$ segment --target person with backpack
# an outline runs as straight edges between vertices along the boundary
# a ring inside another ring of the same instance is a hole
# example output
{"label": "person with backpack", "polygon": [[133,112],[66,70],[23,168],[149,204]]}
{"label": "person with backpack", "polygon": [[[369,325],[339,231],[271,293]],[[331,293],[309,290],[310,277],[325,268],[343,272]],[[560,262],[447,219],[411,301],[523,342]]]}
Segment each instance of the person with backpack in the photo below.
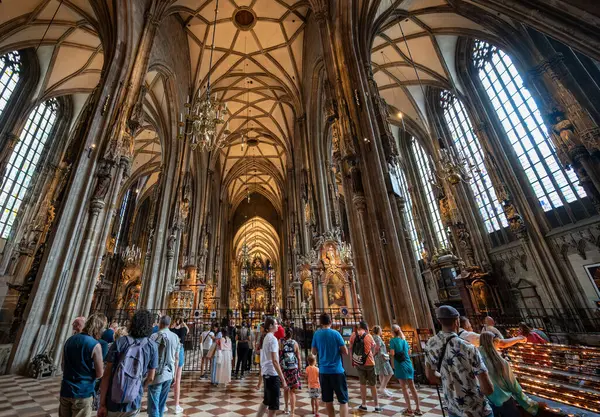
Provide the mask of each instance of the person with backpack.
{"label": "person with backpack", "polygon": [[105,369],[100,388],[101,396],[97,417],[135,417],[140,412],[144,386],[154,379],[155,371],[158,366],[158,351],[156,343],[150,340],[154,318],[148,310],[138,310],[132,318],[129,331],[129,335],[120,337],[111,345],[107,356]]}
{"label": "person with backpack", "polygon": [[340,405],[340,417],[347,417],[349,413],[348,410],[348,392],[347,381],[344,368],[342,362],[342,355],[347,355],[348,351],[344,340],[339,332],[331,328],[332,320],[329,314],[324,313],[320,317],[321,329],[315,332],[311,343],[311,351],[314,356],[318,356],[319,366],[319,377],[321,388],[322,399],[325,404],[328,416],[335,417],[334,401],[334,392]]}
{"label": "person with backpack", "polygon": [[[296,397],[296,390],[301,389],[301,384],[299,368],[300,364],[300,352],[298,343],[292,338],[293,334],[293,330],[289,327],[285,329],[285,339],[280,341],[280,363],[284,378],[289,389],[284,392],[285,412],[283,413],[287,414],[291,412],[291,416],[294,417],[295,413]],[[288,401],[290,406],[288,410]]]}
{"label": "person with backpack", "polygon": [[[244,378],[244,374],[247,369],[247,358],[250,352],[250,343],[251,333],[249,328],[244,321],[240,329],[237,333],[237,360],[235,370],[235,378]],[[240,373],[240,365],[241,367],[241,376]]]}
{"label": "person with backpack", "polygon": [[66,341],[63,350],[63,358],[62,363],[63,373],[60,394],[59,417],[91,417],[96,379],[102,377],[104,368],[101,347],[98,341],[106,324],[106,319],[99,315],[94,314],[88,318],[81,332],[75,334]]}
{"label": "person with backpack", "polygon": [[[414,382],[414,369],[409,352],[410,348],[399,325],[392,325],[392,331],[394,335],[390,342],[390,354],[393,359],[392,364],[395,376],[400,382],[407,408],[402,413],[402,415],[409,416],[413,415],[420,416],[423,414],[420,409],[419,399]],[[412,394],[415,404],[414,413],[411,408],[409,389]]]}
{"label": "person with backpack", "polygon": [[492,394],[494,388],[486,367],[476,347],[461,338],[457,334],[459,327],[459,313],[453,306],[443,305],[436,310],[436,316],[442,328],[440,332],[429,339],[425,348],[425,373],[430,383],[441,385],[449,417],[465,417],[469,416],[492,417],[493,412],[485,396]]}
{"label": "person with backpack", "polygon": [[175,378],[179,363],[180,341],[178,336],[169,329],[171,322],[171,317],[166,315],[160,318],[159,325],[159,331],[151,335],[150,339],[156,343],[158,354],[158,364],[155,377],[148,387],[148,415],[151,417],[162,417],[166,409],[166,403],[172,382]]}
{"label": "person with backpack", "polygon": [[361,404],[358,408],[359,411],[368,411],[366,402],[367,392],[367,386],[370,387],[374,405],[375,412],[380,412],[384,410],[379,406],[377,393],[374,354],[374,349],[375,343],[373,337],[369,334],[367,322],[361,321],[355,333],[351,336],[350,343],[350,348],[353,366],[355,366],[359,375],[361,398]]}

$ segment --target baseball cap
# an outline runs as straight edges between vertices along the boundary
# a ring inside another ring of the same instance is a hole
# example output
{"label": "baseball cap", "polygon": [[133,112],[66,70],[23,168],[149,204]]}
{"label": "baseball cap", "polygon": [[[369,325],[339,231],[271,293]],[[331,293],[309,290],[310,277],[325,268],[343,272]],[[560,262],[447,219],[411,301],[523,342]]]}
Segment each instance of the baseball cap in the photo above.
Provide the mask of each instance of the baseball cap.
{"label": "baseball cap", "polygon": [[453,307],[448,305],[441,305],[436,311],[436,317],[439,319],[448,319],[459,318],[460,316],[459,312]]}

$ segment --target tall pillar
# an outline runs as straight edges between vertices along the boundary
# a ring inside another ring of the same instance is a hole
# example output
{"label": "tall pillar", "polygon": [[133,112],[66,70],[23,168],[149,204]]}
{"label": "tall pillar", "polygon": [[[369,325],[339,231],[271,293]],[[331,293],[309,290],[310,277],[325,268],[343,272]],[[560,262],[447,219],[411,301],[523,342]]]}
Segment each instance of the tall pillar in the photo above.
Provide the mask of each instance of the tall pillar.
{"label": "tall pillar", "polygon": [[[339,136],[333,148],[338,148],[341,161],[355,165],[356,177],[352,179],[352,188],[343,187],[347,198],[355,202],[356,220],[350,222],[351,238],[357,269],[357,277],[361,290],[364,314],[368,321],[389,327],[394,321],[406,328],[429,327],[430,323],[420,323],[415,310],[414,299],[403,263],[403,257],[393,214],[385,174],[388,168],[382,164],[384,144],[381,133],[377,125],[375,113],[370,95],[368,78],[360,61],[354,40],[358,38],[359,24],[353,20],[360,6],[357,1],[349,0],[344,3],[344,7],[329,8],[329,2],[312,0],[312,4],[321,34],[326,72],[335,93],[336,123],[339,129]],[[359,177],[362,184],[355,182]]]}

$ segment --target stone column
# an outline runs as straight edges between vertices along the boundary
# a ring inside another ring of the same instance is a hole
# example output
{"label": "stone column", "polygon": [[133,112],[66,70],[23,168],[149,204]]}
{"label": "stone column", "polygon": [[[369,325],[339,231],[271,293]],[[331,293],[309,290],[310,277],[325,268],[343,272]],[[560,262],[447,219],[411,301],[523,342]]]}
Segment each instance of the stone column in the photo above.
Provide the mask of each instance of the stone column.
{"label": "stone column", "polygon": [[[102,222],[98,222],[97,226],[98,230],[98,238],[94,239],[96,248],[90,255],[91,266],[89,275],[96,278],[100,272],[102,260],[106,250],[105,243],[111,230],[110,226],[117,209],[116,205],[119,193],[124,180],[128,175],[131,162],[133,155],[128,153],[129,145],[123,147],[124,154],[120,156],[110,195],[108,197],[108,205],[103,213]],[[96,280],[89,280],[83,304],[82,314],[89,311],[92,302],[94,291],[96,287]]]}
{"label": "stone column", "polygon": [[398,223],[400,226],[398,229],[401,234],[399,238],[404,256],[406,268],[406,272],[409,277],[409,284],[411,287],[411,293],[416,298],[413,300],[418,321],[421,326],[426,326],[433,329],[433,321],[428,303],[427,295],[419,267],[414,254],[406,220],[405,207],[405,199],[400,196],[395,196],[398,213]]}
{"label": "stone column", "polygon": [[335,117],[339,130],[339,139],[334,145],[334,153],[336,146],[344,164],[353,164],[352,187],[344,187],[346,199],[355,201],[355,221],[350,221],[351,239],[356,254],[357,278],[362,290],[364,312],[368,321],[377,322],[386,327],[391,325],[393,321],[410,328],[420,327],[414,307],[413,298],[403,264],[402,254],[386,181],[387,168],[384,163],[384,148],[391,144],[386,141],[377,124],[376,114],[369,89],[369,82],[356,43],[347,41],[359,36],[360,23],[352,20],[358,15],[359,1],[347,0],[343,7],[329,8],[329,1],[311,1],[319,27],[323,44],[324,60],[328,78],[334,89],[337,113]]}
{"label": "stone column", "polygon": [[301,305],[303,301],[302,298],[302,283],[298,280],[294,280],[293,284],[292,285],[294,292],[295,298],[294,307],[297,311],[301,309]]}

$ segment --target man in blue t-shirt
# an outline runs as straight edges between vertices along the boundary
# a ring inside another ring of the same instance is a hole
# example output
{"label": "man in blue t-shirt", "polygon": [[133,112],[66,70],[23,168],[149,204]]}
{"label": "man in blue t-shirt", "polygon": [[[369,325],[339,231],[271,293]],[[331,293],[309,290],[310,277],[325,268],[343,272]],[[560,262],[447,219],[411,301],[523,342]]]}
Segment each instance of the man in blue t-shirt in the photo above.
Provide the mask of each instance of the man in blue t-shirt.
{"label": "man in blue t-shirt", "polygon": [[90,417],[92,412],[92,404],[96,379],[102,377],[104,368],[101,347],[97,340],[100,336],[106,324],[106,319],[95,314],[88,318],[81,332],[72,336],[65,342],[62,362],[63,374],[60,395],[59,417]]}
{"label": "man in blue t-shirt", "polygon": [[313,355],[318,356],[319,364],[320,381],[323,401],[326,405],[327,413],[329,417],[335,416],[333,401],[334,392],[340,404],[340,417],[348,417],[348,391],[346,377],[342,362],[342,355],[347,355],[348,353],[345,343],[340,333],[330,328],[332,323],[331,318],[328,314],[321,314],[320,319],[321,329],[314,334],[312,344],[312,351]]}
{"label": "man in blue t-shirt", "polygon": [[129,347],[134,343],[140,343],[143,339],[151,337],[154,317],[148,310],[138,310],[132,318],[128,336],[120,338],[111,345],[106,360],[106,366],[100,389],[101,393],[100,402],[100,406],[98,410],[98,417],[123,417],[136,416],[140,412],[144,386],[146,386],[153,381],[158,363],[158,351],[156,343],[149,339],[143,348],[144,363],[142,365],[145,372],[145,383],[140,386],[139,394],[132,403],[114,403],[111,397],[113,380],[113,370],[117,369],[120,360]]}

